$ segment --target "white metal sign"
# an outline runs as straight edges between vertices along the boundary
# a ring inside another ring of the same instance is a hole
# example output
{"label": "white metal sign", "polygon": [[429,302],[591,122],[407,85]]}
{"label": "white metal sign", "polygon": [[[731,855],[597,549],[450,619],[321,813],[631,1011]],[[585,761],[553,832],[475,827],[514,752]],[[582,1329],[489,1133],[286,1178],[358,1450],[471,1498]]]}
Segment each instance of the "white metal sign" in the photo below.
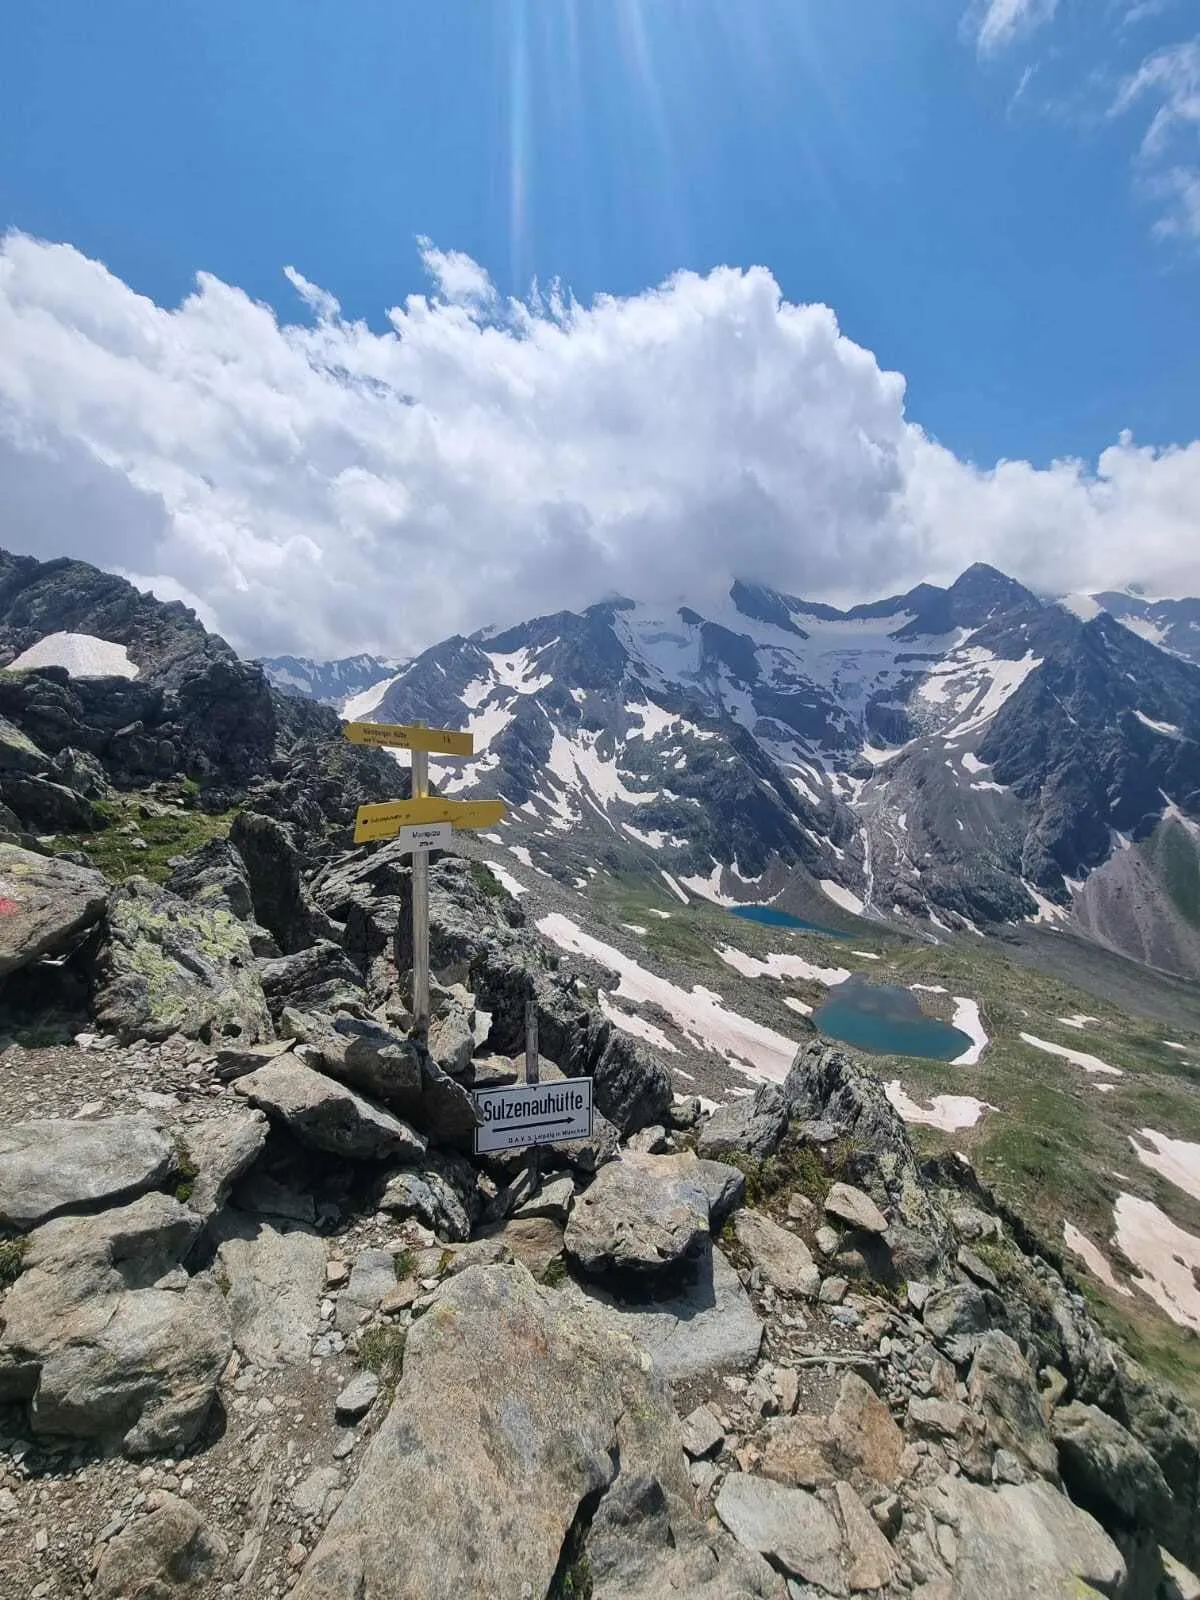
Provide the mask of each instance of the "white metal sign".
{"label": "white metal sign", "polygon": [[564,1080],[476,1091],[474,1097],[480,1120],[475,1132],[475,1154],[590,1138],[592,1133],[593,1083],[592,1078],[573,1078]]}
{"label": "white metal sign", "polygon": [[448,848],[451,844],[453,829],[452,824],[448,822],[401,827],[397,836],[401,853],[413,851]]}

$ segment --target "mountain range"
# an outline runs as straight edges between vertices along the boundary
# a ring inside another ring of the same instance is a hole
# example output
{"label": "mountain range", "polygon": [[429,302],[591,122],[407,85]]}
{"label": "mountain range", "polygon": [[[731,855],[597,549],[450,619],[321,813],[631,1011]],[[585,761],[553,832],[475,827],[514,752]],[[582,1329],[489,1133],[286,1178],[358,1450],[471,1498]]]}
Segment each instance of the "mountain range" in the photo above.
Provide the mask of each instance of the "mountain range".
{"label": "mountain range", "polygon": [[439,643],[353,699],[347,716],[471,727],[476,756],[434,774],[445,793],[503,796],[512,806],[511,836],[552,878],[575,883],[600,854],[611,871],[666,879],[675,894],[723,903],[769,901],[823,923],[846,912],[928,933],[996,930],[1032,922],[1067,930],[1176,975],[1200,974],[1200,601],[1151,601],[1130,592],[1050,602],[990,567],[974,565],[946,589],[923,583],[903,595],[843,610],[738,581],[720,607],[654,607],[623,598]]}

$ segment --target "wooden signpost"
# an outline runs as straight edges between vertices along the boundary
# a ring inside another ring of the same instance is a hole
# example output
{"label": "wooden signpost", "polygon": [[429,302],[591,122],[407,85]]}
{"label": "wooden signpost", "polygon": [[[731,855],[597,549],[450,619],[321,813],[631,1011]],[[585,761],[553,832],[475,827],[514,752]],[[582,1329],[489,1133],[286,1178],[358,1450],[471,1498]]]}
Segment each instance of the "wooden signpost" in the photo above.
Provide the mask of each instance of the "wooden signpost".
{"label": "wooden signpost", "polygon": [[352,743],[369,747],[406,749],[412,751],[412,799],[358,807],[354,838],[356,843],[400,837],[402,849],[412,850],[413,1008],[416,1031],[427,1034],[429,1019],[429,849],[446,841],[438,825],[448,824],[455,829],[482,829],[497,824],[508,812],[503,800],[461,801],[428,795],[428,755],[470,756],[474,749],[472,733],[428,728],[422,724],[396,725],[353,722],[344,725],[343,734]]}

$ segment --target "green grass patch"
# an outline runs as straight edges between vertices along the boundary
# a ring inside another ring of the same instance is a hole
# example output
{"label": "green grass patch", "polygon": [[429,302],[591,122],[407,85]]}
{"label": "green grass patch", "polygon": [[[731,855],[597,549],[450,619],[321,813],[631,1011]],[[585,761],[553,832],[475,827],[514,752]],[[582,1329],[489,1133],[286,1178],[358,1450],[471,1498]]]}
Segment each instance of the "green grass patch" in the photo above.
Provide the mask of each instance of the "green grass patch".
{"label": "green grass patch", "polygon": [[567,1277],[567,1270],[564,1257],[560,1254],[550,1260],[541,1276],[540,1281],[545,1287],[556,1288],[562,1285]]}
{"label": "green grass patch", "polygon": [[0,1240],[0,1291],[10,1287],[20,1275],[29,1244],[28,1236],[17,1236]]}
{"label": "green grass patch", "polygon": [[416,1268],[416,1254],[410,1248],[393,1254],[393,1266],[397,1281],[402,1281],[412,1276]]}
{"label": "green grass patch", "polygon": [[[141,796],[132,793],[97,803],[97,809],[108,819],[105,827],[99,832],[56,836],[47,846],[54,854],[83,850],[103,874],[116,883],[139,874],[161,885],[171,875],[170,859],[191,853],[214,838],[227,837],[236,811],[213,815],[200,811],[172,811],[148,817],[140,816]],[[130,822],[136,824],[137,834],[122,831]],[[145,842],[145,849],[134,846],[136,837]]]}
{"label": "green grass patch", "polygon": [[401,1376],[406,1339],[406,1329],[376,1325],[366,1329],[359,1337],[357,1349],[358,1360],[361,1367],[376,1374],[384,1382],[394,1386]]}
{"label": "green grass patch", "polygon": [[176,1159],[175,1164],[176,1184],[173,1191],[175,1199],[181,1203],[186,1204],[192,1196],[195,1180],[199,1172],[182,1137],[177,1134],[173,1137]]}
{"label": "green grass patch", "polygon": [[506,892],[487,864],[476,859],[471,859],[469,863],[470,876],[477,887],[489,898],[503,898]]}

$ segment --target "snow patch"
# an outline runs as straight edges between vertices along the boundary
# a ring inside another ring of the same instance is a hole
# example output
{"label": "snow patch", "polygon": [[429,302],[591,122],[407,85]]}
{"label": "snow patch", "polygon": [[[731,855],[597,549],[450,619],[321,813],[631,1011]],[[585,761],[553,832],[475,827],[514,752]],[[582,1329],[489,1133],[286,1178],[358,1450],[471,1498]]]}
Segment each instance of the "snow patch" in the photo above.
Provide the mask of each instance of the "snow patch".
{"label": "snow patch", "polygon": [[88,634],[71,632],[55,632],[40,639],[10,662],[7,669],[17,671],[49,666],[61,666],[73,677],[85,678],[118,676],[131,679],[138,677],[139,669],[130,658],[126,647]]}
{"label": "snow patch", "polygon": [[679,1053],[678,1048],[662,1030],[647,1020],[624,1011],[614,1006],[605,991],[600,991],[598,997],[601,1012],[617,1029],[652,1045],[665,1053]]}
{"label": "snow patch", "polygon": [[1056,1018],[1062,1024],[1080,1030],[1090,1024],[1098,1024],[1099,1018],[1085,1014],[1071,1014],[1073,1015]]}
{"label": "snow patch", "polygon": [[515,845],[510,847],[511,852],[522,864],[533,870],[534,864],[529,849],[524,846]]}
{"label": "snow patch", "polygon": [[989,1043],[989,1037],[983,1027],[979,1003],[972,999],[954,996],[954,1009],[951,1026],[966,1034],[972,1041],[969,1047],[950,1063],[956,1066],[972,1066],[978,1064],[983,1051]]}
{"label": "snow patch", "polygon": [[939,985],[929,985],[918,983],[914,983],[909,986],[914,992],[923,992],[939,994],[945,994],[949,991],[943,986]]}
{"label": "snow patch", "polygon": [[520,898],[527,890],[514,875],[497,862],[486,860],[485,864],[506,891],[516,898]]}
{"label": "snow patch", "polygon": [[819,886],[827,898],[844,910],[854,915],[861,915],[864,909],[863,901],[850,890],[832,880],[820,880]]}
{"label": "snow patch", "polygon": [[717,905],[728,908],[740,904],[737,900],[724,894],[719,887],[724,868],[714,861],[711,871],[706,879],[696,875],[689,877],[681,877],[680,882],[695,895]]}
{"label": "snow patch", "polygon": [[1200,1144],[1175,1139],[1148,1128],[1144,1128],[1129,1137],[1134,1150],[1142,1164],[1158,1173],[1178,1188],[1200,1201]]}
{"label": "snow patch", "polygon": [[1041,1039],[1028,1033],[1021,1032],[1019,1036],[1023,1042],[1040,1051],[1058,1057],[1082,1068],[1090,1074],[1101,1074],[1119,1077],[1124,1075],[1123,1070],[1105,1063],[1093,1055],[1073,1050],[1055,1043]]}
{"label": "snow patch", "polygon": [[1182,738],[1181,730],[1177,725],[1152,719],[1136,708],[1133,715],[1144,725],[1154,731],[1164,735],[1178,739]]}
{"label": "snow patch", "polygon": [[1109,1262],[1098,1246],[1073,1224],[1064,1219],[1063,1236],[1066,1247],[1084,1263],[1097,1279],[1122,1296],[1132,1297],[1132,1290],[1118,1282]]}
{"label": "snow patch", "polygon": [[644,925],[623,923],[619,925],[625,930],[640,936],[644,936],[648,933],[648,929]]}
{"label": "snow patch", "polygon": [[632,1004],[654,1003],[702,1048],[712,1050],[743,1070],[748,1062],[755,1078],[783,1082],[796,1052],[796,1042],[723,1006],[718,995],[696,984],[690,992],[650,972],[618,950],[582,932],[575,922],[554,912],[536,922],[537,930],[561,949],[586,957],[617,973],[620,981],[615,995]]}
{"label": "snow patch", "polygon": [[369,714],[377,709],[385,697],[387,692],[404,674],[401,672],[380,681],[357,694],[349,697],[342,703],[340,714],[345,720],[352,721],[366,719]]}
{"label": "snow patch", "polygon": [[731,946],[717,946],[715,952],[721,960],[744,976],[753,978],[763,976],[779,979],[798,979],[817,982],[829,987],[845,982],[852,974],[847,968],[825,968],[812,964],[797,956],[771,953],[762,961]]}
{"label": "snow patch", "polygon": [[[676,881],[665,869],[660,869],[660,874],[666,882],[668,886],[680,901],[685,905],[690,905],[689,898]],[[657,915],[664,916],[669,915],[661,912]]]}
{"label": "snow patch", "polygon": [[801,1015],[808,1017],[812,1015],[814,1008],[795,997],[784,997],[784,1002],[785,1006]]}
{"label": "snow patch", "polygon": [[[532,664],[532,652],[526,647],[510,655],[487,654],[497,681],[523,695],[531,695],[550,685],[553,680],[551,676],[539,674]],[[548,645],[540,648],[548,649]]]}
{"label": "snow patch", "polygon": [[1153,1203],[1123,1192],[1118,1194],[1114,1210],[1117,1248],[1139,1269],[1134,1282],[1178,1324],[1200,1330],[1200,1239],[1181,1228]]}
{"label": "snow patch", "polygon": [[976,1098],[968,1096],[940,1095],[933,1097],[930,1107],[924,1107],[909,1097],[898,1078],[885,1085],[887,1099],[905,1122],[930,1126],[946,1132],[952,1132],[975,1126],[985,1110],[992,1110],[996,1108]]}

